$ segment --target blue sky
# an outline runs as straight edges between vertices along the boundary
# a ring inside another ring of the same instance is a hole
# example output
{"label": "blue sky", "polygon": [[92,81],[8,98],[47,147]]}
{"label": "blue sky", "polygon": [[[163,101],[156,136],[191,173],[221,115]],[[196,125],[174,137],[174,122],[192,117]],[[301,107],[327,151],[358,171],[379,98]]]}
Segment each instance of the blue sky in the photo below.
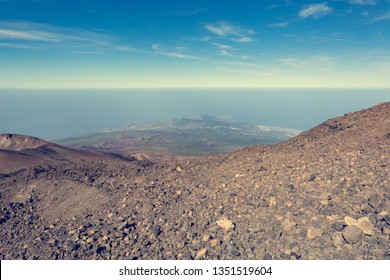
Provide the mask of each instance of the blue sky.
{"label": "blue sky", "polygon": [[390,0],[377,0],[283,1],[209,0],[185,1],[108,1],[90,0],[68,1],[44,0],[0,0],[0,88],[96,88],[223,87],[279,87],[356,88],[390,88]]}

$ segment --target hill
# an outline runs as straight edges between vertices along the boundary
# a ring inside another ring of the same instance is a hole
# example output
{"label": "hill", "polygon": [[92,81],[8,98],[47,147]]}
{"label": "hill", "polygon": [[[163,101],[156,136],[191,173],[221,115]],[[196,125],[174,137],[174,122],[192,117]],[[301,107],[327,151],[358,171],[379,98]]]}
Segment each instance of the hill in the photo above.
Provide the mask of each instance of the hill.
{"label": "hill", "polygon": [[130,162],[105,160],[91,164],[87,162],[59,166],[36,174],[26,171],[0,180],[1,192],[0,204],[3,213],[1,217],[0,259],[298,259],[390,259],[390,103],[382,103],[371,108],[332,119],[279,144],[250,146],[230,154],[154,163],[137,161]]}
{"label": "hill", "polygon": [[45,141],[44,140],[29,136],[14,134],[0,134],[0,174],[6,174],[41,165],[52,166],[66,163],[95,160],[112,159],[118,157],[113,155],[76,150]]}

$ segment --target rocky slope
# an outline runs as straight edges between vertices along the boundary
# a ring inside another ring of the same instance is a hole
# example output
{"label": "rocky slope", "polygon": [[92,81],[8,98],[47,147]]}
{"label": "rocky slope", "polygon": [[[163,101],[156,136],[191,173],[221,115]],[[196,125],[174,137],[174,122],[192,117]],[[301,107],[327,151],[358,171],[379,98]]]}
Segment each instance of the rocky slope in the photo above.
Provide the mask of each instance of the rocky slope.
{"label": "rocky slope", "polygon": [[0,259],[390,259],[390,103],[383,103],[374,107],[330,120],[283,143],[267,146],[251,146],[227,155],[195,158],[169,162],[153,163],[142,161],[103,160],[28,170],[0,180],[1,231],[0,236]]}
{"label": "rocky slope", "polygon": [[74,162],[87,161],[101,159],[112,159],[118,156],[111,154],[103,154],[77,150],[65,147],[39,139],[34,137],[15,134],[0,134],[0,174],[7,174],[13,172],[17,172],[24,169],[35,167],[39,165],[51,165],[53,166],[66,163]]}

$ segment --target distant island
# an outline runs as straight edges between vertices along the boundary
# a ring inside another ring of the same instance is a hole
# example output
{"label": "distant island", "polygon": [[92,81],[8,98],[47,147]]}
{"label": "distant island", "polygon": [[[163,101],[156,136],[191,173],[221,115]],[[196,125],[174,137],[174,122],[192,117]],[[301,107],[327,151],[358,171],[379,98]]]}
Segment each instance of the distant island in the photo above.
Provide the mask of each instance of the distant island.
{"label": "distant island", "polygon": [[226,116],[198,116],[196,117],[181,118],[165,121],[151,121],[138,124],[133,124],[119,128],[106,129],[100,132],[78,137],[62,139],[55,141],[58,144],[74,148],[92,151],[100,151],[118,153],[126,156],[144,154],[161,154],[176,156],[193,156],[219,154],[232,152],[246,146],[260,144],[275,144],[286,140],[302,132],[296,129],[275,127],[267,126],[235,121],[233,118]]}

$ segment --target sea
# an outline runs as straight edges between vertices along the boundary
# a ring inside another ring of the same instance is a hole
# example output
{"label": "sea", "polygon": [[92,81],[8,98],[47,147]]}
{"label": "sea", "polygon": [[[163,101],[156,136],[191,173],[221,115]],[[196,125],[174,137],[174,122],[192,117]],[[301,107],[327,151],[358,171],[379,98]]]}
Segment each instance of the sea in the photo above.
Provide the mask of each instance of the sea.
{"label": "sea", "polygon": [[212,116],[228,116],[238,121],[260,125],[292,128],[302,130],[310,129],[328,119],[373,106],[381,102],[390,101],[390,89],[236,89],[227,89],[220,88],[216,89],[0,89],[0,133],[13,133],[29,135],[49,140],[55,140],[75,136],[79,136],[112,128],[116,128],[147,121],[157,121],[205,115]]}

